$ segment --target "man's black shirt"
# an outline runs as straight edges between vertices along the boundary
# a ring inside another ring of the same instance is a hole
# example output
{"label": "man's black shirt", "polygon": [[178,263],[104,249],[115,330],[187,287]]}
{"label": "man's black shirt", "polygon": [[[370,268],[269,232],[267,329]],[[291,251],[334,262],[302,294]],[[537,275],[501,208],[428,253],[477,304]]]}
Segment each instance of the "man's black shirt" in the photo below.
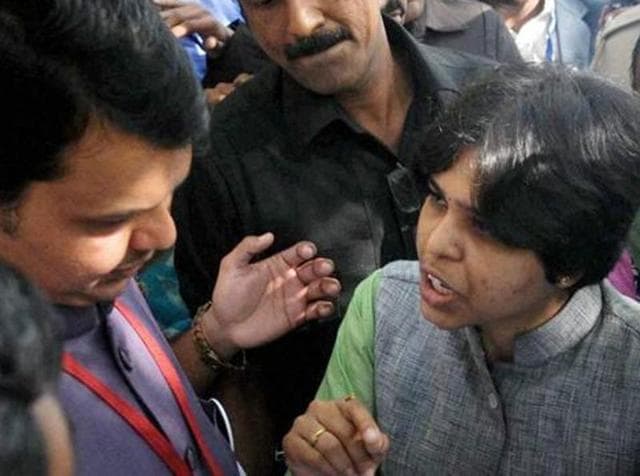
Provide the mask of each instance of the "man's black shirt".
{"label": "man's black shirt", "polygon": [[374,270],[393,260],[414,258],[416,254],[413,234],[421,199],[414,192],[404,167],[414,154],[420,135],[446,103],[456,96],[466,79],[493,66],[480,58],[418,44],[405,30],[385,18],[385,25],[394,53],[407,55],[414,86],[414,98],[408,113],[397,155],[352,120],[332,97],[317,95],[299,85],[279,67],[269,66],[215,108],[212,113],[211,134],[212,151],[208,156],[195,158],[191,175],[174,198],[174,214],[178,227],[175,261],[183,298],[192,311],[210,298],[221,258],[247,234],[275,233],[275,244],[270,253],[286,248],[306,238],[316,244],[320,255],[334,260],[343,291],[335,318],[312,323],[250,354],[249,361],[267,399],[268,408],[275,421],[278,442],[313,397],[323,375],[342,316],[357,284]]}

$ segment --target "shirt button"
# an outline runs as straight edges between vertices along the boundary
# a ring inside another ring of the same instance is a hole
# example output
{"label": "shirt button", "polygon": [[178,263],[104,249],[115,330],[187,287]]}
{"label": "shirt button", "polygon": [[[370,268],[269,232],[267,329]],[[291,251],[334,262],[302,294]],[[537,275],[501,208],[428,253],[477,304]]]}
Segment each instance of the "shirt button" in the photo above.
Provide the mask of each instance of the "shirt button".
{"label": "shirt button", "polygon": [[125,347],[119,347],[118,350],[118,355],[121,362],[123,366],[126,370],[131,371],[133,368],[132,361],[128,351]]}
{"label": "shirt button", "polygon": [[197,458],[195,450],[190,446],[188,446],[185,452],[185,457],[184,457],[189,467],[192,471],[195,471],[197,467]]}
{"label": "shirt button", "polygon": [[488,394],[488,402],[491,409],[496,409],[498,406],[498,400],[496,394],[492,392],[493,393]]}

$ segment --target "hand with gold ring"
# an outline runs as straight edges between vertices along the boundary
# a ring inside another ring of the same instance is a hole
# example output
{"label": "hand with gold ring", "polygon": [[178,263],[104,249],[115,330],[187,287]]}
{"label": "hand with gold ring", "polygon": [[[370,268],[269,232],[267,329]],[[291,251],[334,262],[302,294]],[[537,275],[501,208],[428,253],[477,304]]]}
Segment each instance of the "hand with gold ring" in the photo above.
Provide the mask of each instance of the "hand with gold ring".
{"label": "hand with gold ring", "polygon": [[316,445],[321,435],[327,431],[326,427],[321,426],[312,436],[309,442],[311,446],[315,448]]}
{"label": "hand with gold ring", "polygon": [[305,414],[298,417],[290,431],[283,440],[283,447],[287,456],[287,463],[292,474],[300,476],[323,474],[340,475],[373,474],[385,456],[389,445],[388,437],[382,433],[370,413],[354,395],[347,395],[341,399],[332,401],[315,401],[310,404]]}

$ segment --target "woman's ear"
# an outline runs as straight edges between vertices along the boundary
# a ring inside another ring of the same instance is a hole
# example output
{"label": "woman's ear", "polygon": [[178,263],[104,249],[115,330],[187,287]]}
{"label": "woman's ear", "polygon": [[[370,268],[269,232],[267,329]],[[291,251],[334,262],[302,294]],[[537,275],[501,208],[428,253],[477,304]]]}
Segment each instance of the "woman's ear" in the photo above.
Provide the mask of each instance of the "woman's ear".
{"label": "woman's ear", "polygon": [[560,276],[556,281],[556,285],[562,289],[568,289],[574,286],[582,277],[582,273],[578,273],[577,275],[572,276],[568,275]]}

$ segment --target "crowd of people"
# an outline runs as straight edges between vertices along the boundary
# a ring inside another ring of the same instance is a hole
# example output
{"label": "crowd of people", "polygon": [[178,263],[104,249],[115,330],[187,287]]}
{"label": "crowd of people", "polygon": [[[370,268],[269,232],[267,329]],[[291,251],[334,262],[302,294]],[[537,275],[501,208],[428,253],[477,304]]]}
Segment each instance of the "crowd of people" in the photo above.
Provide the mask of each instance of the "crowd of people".
{"label": "crowd of people", "polygon": [[9,120],[0,133],[0,407],[0,473],[24,475],[115,474],[307,475],[520,474],[635,474],[640,468],[640,309],[635,264],[640,246],[640,99],[633,90],[640,86],[640,7],[588,0],[271,0],[8,0],[0,2],[0,88]]}

